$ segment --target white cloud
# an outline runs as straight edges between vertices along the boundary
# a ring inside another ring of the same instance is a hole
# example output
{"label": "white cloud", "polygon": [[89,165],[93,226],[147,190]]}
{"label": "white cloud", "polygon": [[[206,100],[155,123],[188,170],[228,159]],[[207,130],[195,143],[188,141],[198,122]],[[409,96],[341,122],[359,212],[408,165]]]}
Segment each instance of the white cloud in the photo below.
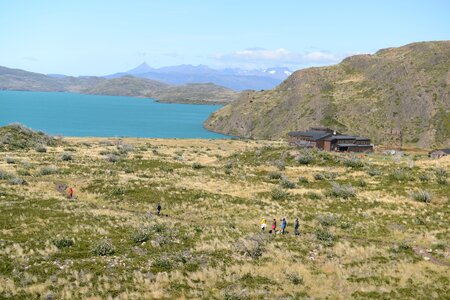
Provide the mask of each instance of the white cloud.
{"label": "white cloud", "polygon": [[346,56],[338,55],[325,51],[319,51],[300,53],[291,51],[284,48],[279,48],[271,50],[260,48],[248,48],[248,49],[237,51],[230,53],[217,53],[211,57],[223,63],[236,64],[247,64],[258,65],[264,67],[287,65],[296,67],[303,66],[332,64],[337,63]]}

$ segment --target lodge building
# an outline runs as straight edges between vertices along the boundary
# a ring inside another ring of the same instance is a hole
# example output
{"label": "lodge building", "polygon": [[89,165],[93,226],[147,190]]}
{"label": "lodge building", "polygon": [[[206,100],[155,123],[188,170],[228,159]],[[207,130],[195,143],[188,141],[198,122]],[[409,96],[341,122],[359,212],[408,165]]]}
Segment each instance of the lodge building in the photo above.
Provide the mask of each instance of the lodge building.
{"label": "lodge building", "polygon": [[373,151],[373,145],[369,138],[341,134],[329,128],[320,128],[314,127],[306,131],[297,131],[288,133],[288,141],[290,145],[308,148],[316,148],[327,151],[358,152],[369,152]]}

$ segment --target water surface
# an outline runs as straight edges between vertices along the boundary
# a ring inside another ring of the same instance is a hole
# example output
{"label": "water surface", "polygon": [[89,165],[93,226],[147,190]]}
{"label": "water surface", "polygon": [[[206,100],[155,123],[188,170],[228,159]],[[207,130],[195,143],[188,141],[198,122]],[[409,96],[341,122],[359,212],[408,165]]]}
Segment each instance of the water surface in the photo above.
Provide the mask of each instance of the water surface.
{"label": "water surface", "polygon": [[202,127],[202,123],[206,120],[211,113],[220,108],[220,105],[199,105],[159,103],[152,99],[115,96],[88,95],[69,93],[46,92],[0,91],[0,126],[16,122],[21,123],[35,130],[40,130],[53,135],[76,136],[84,137],[88,136],[103,137],[137,137],[160,138],[227,138],[227,136],[208,131]]}

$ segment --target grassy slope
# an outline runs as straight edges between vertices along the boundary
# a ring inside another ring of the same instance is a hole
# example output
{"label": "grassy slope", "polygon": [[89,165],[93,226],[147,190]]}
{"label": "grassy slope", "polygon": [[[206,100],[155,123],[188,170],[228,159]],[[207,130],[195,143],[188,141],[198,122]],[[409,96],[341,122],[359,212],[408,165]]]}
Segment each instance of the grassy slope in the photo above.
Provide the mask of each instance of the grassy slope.
{"label": "grassy slope", "polygon": [[[30,299],[52,295],[58,299],[97,297],[125,299],[175,298],[248,299],[286,298],[376,298],[393,299],[442,298],[449,294],[449,201],[450,189],[436,173],[437,167],[449,169],[450,159],[431,161],[423,155],[410,155],[400,158],[372,154],[362,159],[349,161],[345,155],[314,152],[307,154],[314,159],[307,165],[299,164],[295,157],[306,156],[280,143],[260,141],[127,139],[123,141],[103,139],[65,139],[65,146],[49,147],[46,154],[26,149],[0,152],[0,238],[0,298]],[[288,235],[258,236],[260,217],[268,219],[288,217]],[[353,185],[357,195],[347,200],[329,195],[333,182]],[[91,251],[97,242],[108,238],[116,250],[111,256],[97,256]],[[434,196],[430,204],[413,201],[408,194],[418,190],[427,190]],[[68,201],[56,187],[62,184],[73,185],[77,201]],[[300,217],[302,235],[297,237],[293,235],[292,225],[294,216]],[[52,243],[63,238],[73,239],[73,246],[59,249]],[[167,217],[148,216],[147,211],[152,211],[160,202]],[[291,189],[283,188],[277,175],[282,175],[297,185]],[[288,193],[277,200],[272,198],[272,190],[277,187]],[[134,238],[143,228],[149,239],[145,242],[135,242]],[[42,176],[42,168],[52,165],[57,168],[57,173]],[[422,259],[421,249],[431,249],[434,261]],[[12,185],[10,177],[24,178],[29,185]],[[65,152],[72,152],[72,161],[62,161],[61,155]],[[120,159],[114,164],[104,159],[111,153]]]}
{"label": "grassy slope", "polygon": [[262,138],[276,138],[284,136],[288,131],[309,128],[312,124],[332,127],[346,132],[370,136],[377,143],[383,142],[383,133],[391,128],[403,130],[406,144],[416,144],[420,146],[439,145],[450,145],[450,126],[449,122],[450,98],[449,80],[450,60],[450,41],[411,44],[398,48],[383,49],[372,55],[360,55],[349,57],[339,64],[334,66],[308,69],[297,71],[275,89],[263,92],[243,92],[238,100],[213,114],[205,124],[207,128],[220,132],[240,136]]}

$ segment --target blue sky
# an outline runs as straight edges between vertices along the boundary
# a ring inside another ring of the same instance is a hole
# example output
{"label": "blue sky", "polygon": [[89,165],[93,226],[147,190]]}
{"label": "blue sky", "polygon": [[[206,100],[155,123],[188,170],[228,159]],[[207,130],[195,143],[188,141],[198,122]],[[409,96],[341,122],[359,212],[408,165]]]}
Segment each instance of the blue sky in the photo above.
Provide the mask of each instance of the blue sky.
{"label": "blue sky", "polygon": [[367,1],[284,1],[246,0],[234,1],[180,0],[76,1],[40,1],[6,0],[0,2],[0,65],[45,73],[59,73],[73,75],[102,75],[130,69],[144,61],[155,67],[180,64],[204,64],[217,68],[229,67],[260,68],[279,66],[287,66],[293,69],[338,63],[343,57],[356,53],[372,53],[381,48],[400,46],[411,42],[450,39],[450,1],[427,0]]}

